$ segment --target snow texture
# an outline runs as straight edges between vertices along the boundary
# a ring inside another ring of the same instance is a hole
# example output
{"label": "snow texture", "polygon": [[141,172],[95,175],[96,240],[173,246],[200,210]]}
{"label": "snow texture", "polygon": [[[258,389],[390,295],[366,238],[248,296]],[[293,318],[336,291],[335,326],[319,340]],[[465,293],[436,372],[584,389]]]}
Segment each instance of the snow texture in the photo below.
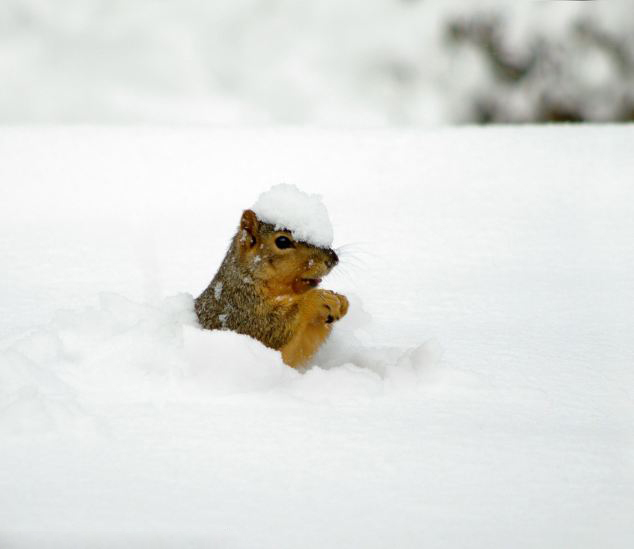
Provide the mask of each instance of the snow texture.
{"label": "snow texture", "polygon": [[273,225],[279,230],[284,229],[291,231],[294,238],[322,248],[330,248],[333,241],[333,228],[326,208],[320,196],[303,192],[296,185],[286,184],[278,184],[260,195],[252,209],[260,220]]}
{"label": "snow texture", "polygon": [[[0,130],[0,541],[2,549],[41,548],[326,548],[594,548],[629,549],[634,538],[634,337],[634,224],[632,127],[522,128],[412,132],[214,131],[198,129],[4,129]],[[339,264],[322,285],[350,296],[351,306],[307,372],[286,368],[277,353],[242,335],[198,328],[192,299],[205,288],[219,265],[242,211],[265,189],[278,180],[293,181],[322,195],[342,243]]]}

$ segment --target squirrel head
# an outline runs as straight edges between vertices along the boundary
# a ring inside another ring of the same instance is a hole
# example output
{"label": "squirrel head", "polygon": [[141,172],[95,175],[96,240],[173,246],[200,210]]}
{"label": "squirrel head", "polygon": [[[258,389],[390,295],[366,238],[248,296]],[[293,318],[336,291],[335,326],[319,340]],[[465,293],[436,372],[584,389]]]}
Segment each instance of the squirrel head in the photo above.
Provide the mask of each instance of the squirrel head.
{"label": "squirrel head", "polygon": [[235,242],[238,261],[254,280],[261,282],[272,295],[300,294],[319,285],[321,278],[328,274],[339,261],[336,253],[331,248],[322,248],[293,238],[291,231],[280,229],[276,229],[274,225],[260,221],[252,210],[244,210]]}

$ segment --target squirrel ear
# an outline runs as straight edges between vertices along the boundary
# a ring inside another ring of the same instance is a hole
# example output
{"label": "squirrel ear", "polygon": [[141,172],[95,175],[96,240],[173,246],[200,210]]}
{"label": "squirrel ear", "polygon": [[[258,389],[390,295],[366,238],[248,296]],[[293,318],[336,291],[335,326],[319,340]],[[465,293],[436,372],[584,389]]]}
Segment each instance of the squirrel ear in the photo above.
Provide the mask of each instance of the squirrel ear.
{"label": "squirrel ear", "polygon": [[259,226],[259,221],[255,213],[252,210],[248,209],[243,212],[241,219],[240,226],[240,231],[245,231],[250,239],[249,243],[252,248],[256,243],[256,236],[258,232]]}

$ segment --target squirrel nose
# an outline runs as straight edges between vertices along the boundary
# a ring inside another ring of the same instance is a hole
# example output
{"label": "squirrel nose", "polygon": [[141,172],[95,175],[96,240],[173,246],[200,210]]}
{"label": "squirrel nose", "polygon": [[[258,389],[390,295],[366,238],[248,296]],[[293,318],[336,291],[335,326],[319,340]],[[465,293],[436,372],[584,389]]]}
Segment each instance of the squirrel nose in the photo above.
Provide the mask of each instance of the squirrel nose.
{"label": "squirrel nose", "polygon": [[327,252],[328,256],[326,263],[327,267],[330,268],[334,267],[339,261],[339,259],[336,253],[332,250],[328,250]]}

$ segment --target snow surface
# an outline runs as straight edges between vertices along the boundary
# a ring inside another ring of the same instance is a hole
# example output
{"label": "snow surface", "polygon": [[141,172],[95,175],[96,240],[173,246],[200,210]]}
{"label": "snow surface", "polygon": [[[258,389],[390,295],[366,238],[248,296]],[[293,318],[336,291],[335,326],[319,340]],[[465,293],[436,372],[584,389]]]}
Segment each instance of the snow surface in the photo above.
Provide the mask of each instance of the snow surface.
{"label": "snow surface", "polygon": [[[634,484],[634,268],[634,127],[522,128],[398,132],[246,131],[95,129],[2,129],[0,137],[0,548],[145,547],[312,548],[335,547],[628,548],[633,538]],[[350,296],[351,308],[317,358],[318,366],[302,374],[284,366],[276,353],[233,333],[201,331],[196,325],[191,302],[213,277],[241,214],[265,188],[285,180],[323,196],[336,230],[340,263],[323,285]]]}
{"label": "snow surface", "polygon": [[333,228],[326,208],[320,196],[303,192],[296,185],[286,184],[277,184],[261,194],[252,208],[260,220],[274,225],[276,229],[285,229],[290,230],[294,238],[320,247],[329,248],[333,241]]}

